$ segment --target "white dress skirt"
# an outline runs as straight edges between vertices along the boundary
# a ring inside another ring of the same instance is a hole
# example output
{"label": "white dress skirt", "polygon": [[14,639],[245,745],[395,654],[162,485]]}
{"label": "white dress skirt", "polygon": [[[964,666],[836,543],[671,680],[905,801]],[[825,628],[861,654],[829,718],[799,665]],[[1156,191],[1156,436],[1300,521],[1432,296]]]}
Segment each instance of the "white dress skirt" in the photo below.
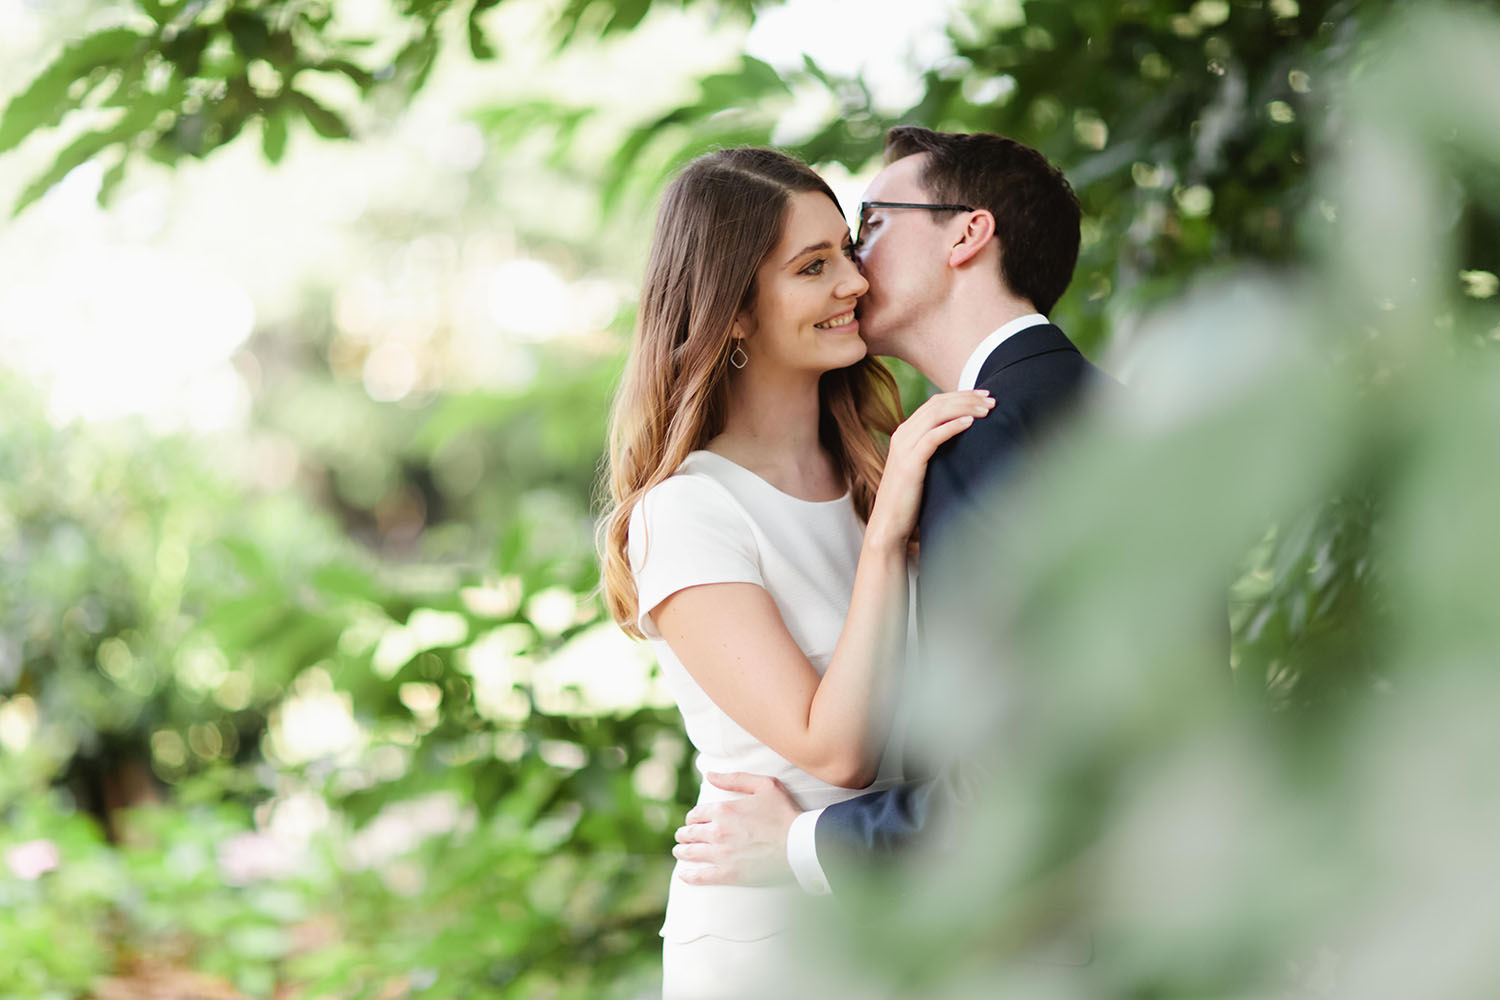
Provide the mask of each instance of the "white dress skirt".
{"label": "white dress skirt", "polygon": [[[790,634],[820,674],[827,666],[847,614],[864,530],[848,495],[828,502],[809,502],[785,494],[755,474],[712,452],[693,451],[674,475],[648,492],[631,516],[629,553],[642,611],[637,622],[652,644],[668,687],[681,710],[700,773],[741,771],[779,778],[804,810],[822,807],[899,781],[898,751],[888,746],[875,785],[855,791],[831,785],[799,769],[749,734],[707,697],[663,640],[648,615],[663,599],[684,588],[711,583],[742,582],[760,585],[773,597]],[[670,883],[664,937],[664,1000],[779,996],[794,993],[796,948],[791,933],[798,912],[809,900],[795,884],[761,887],[690,885],[679,877],[689,863],[679,862]],[[738,797],[704,781],[698,800],[702,804]]]}

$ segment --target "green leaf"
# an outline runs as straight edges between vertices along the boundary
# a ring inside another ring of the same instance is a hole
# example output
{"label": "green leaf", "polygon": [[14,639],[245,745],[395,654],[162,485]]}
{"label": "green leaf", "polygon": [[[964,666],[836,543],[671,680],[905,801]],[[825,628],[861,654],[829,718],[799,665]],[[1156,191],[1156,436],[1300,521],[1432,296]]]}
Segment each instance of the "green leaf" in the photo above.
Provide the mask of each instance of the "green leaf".
{"label": "green leaf", "polygon": [[1278,586],[1286,586],[1294,572],[1302,572],[1312,560],[1311,546],[1320,526],[1323,510],[1315,509],[1304,513],[1287,527],[1278,544],[1276,559],[1273,569],[1273,578]]}
{"label": "green leaf", "polygon": [[0,154],[14,147],[34,131],[55,126],[72,110],[78,106],[78,98],[69,96],[69,90],[76,81],[85,79],[97,69],[119,65],[136,56],[144,39],[142,35],[128,28],[112,28],[89,36],[66,48],[28,87],[9,102],[0,121]]}
{"label": "green leaf", "polygon": [[467,25],[468,39],[471,53],[476,60],[490,60],[496,57],[497,51],[487,38],[479,19],[485,12],[497,6],[502,0],[476,0],[470,11]]}
{"label": "green leaf", "polygon": [[414,440],[416,446],[430,453],[435,452],[454,438],[476,428],[492,427],[501,423],[513,414],[520,404],[513,398],[486,392],[473,392],[462,395],[450,395],[433,408],[432,412],[419,429]]}
{"label": "green leaf", "polygon": [[349,138],[351,134],[349,127],[340,115],[320,104],[310,96],[300,91],[288,90],[287,98],[300,110],[317,133],[326,138]]}
{"label": "green leaf", "polygon": [[331,5],[324,4],[317,7],[304,7],[298,11],[297,17],[315,31],[322,32],[332,20],[333,12]]}
{"label": "green leaf", "polygon": [[285,595],[275,588],[264,588],[240,597],[221,600],[199,620],[199,626],[225,650],[238,651],[253,642],[255,638],[272,631],[289,617],[285,605]]}
{"label": "green leaf", "polygon": [[601,32],[601,36],[630,31],[638,26],[648,12],[651,6],[651,0],[615,0],[613,13]]}
{"label": "green leaf", "polygon": [[276,577],[264,552],[253,543],[241,538],[226,538],[220,540],[220,547],[230,555],[236,566],[247,579],[267,583],[276,583]]}
{"label": "green leaf", "polygon": [[559,34],[555,51],[560,52],[572,42],[579,28],[584,15],[593,6],[594,0],[569,0],[568,6],[557,16],[557,23],[561,29]]}
{"label": "green leaf", "polygon": [[261,14],[239,10],[232,10],[224,16],[224,23],[232,38],[236,48],[247,60],[259,58],[266,52],[270,41],[270,30]]}
{"label": "green leaf", "polygon": [[439,47],[436,31],[430,26],[426,32],[403,48],[396,58],[395,65],[398,74],[409,79],[408,91],[413,94],[422,88],[431,73]]}
{"label": "green leaf", "polygon": [[383,596],[375,587],[369,575],[361,570],[346,565],[328,564],[314,571],[311,577],[313,585],[325,594],[379,604],[383,601]]}
{"label": "green leaf", "polygon": [[285,116],[272,110],[264,116],[262,131],[262,149],[267,160],[274,164],[279,163],[284,155],[288,137],[288,131]]}
{"label": "green leaf", "polygon": [[804,53],[804,71],[821,83],[828,89],[833,90],[835,85],[828,75],[809,54]]}
{"label": "green leaf", "polygon": [[637,159],[651,142],[668,126],[681,123],[691,117],[691,109],[680,108],[634,130],[617,149],[609,166],[601,203],[606,212],[612,211],[634,173],[633,169]]}
{"label": "green leaf", "polygon": [[162,47],[162,52],[177,68],[182,77],[196,77],[200,71],[204,52],[212,35],[208,28],[195,25],[184,30],[175,36]]}
{"label": "green leaf", "polygon": [[167,103],[176,101],[176,93],[170,93],[143,100],[125,114],[111,128],[84,134],[61,151],[49,169],[33,180],[18,198],[12,210],[12,218],[17,216],[59,182],[71,171],[105,150],[116,145],[126,147],[151,125]]}
{"label": "green leaf", "polygon": [[320,72],[334,72],[342,74],[356,84],[362,91],[366,91],[373,87],[376,81],[374,74],[367,70],[347,60],[339,59],[330,59],[320,61],[304,68]]}
{"label": "green leaf", "polygon": [[144,60],[131,60],[121,67],[119,73],[112,76],[115,82],[111,91],[99,100],[99,107],[129,109],[139,101],[144,91],[145,64]]}
{"label": "green leaf", "polygon": [[138,5],[157,25],[165,25],[173,16],[172,4],[164,3],[159,0],[137,0]]}
{"label": "green leaf", "polygon": [[123,179],[129,156],[128,152],[123,155],[104,173],[96,199],[100,207],[105,206]]}

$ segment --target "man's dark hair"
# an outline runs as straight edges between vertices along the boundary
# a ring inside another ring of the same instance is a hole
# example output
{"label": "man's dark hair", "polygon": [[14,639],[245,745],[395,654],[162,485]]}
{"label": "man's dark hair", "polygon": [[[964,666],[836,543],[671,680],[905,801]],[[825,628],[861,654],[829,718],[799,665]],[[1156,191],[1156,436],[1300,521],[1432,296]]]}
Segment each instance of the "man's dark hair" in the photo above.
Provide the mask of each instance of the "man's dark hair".
{"label": "man's dark hair", "polygon": [[[944,133],[913,126],[891,128],[886,137],[885,162],[889,164],[914,154],[930,154],[918,180],[935,202],[968,205],[992,213],[1000,249],[1001,278],[1013,294],[1029,299],[1041,313],[1049,313],[1072,279],[1079,252],[1081,210],[1076,196],[1060,170],[1050,164],[1037,150],[1003,136],[983,133],[967,134]],[[945,214],[935,213],[940,222]]]}

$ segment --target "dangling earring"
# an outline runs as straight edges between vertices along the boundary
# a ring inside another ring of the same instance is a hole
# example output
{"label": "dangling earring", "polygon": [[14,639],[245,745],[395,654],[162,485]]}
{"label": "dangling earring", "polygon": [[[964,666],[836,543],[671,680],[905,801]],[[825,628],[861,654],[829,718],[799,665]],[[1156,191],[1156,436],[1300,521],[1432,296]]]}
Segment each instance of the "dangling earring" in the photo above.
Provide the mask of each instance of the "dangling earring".
{"label": "dangling earring", "polygon": [[748,362],[748,355],[744,350],[741,344],[737,341],[729,357],[729,361],[732,366],[737,369],[743,369]]}

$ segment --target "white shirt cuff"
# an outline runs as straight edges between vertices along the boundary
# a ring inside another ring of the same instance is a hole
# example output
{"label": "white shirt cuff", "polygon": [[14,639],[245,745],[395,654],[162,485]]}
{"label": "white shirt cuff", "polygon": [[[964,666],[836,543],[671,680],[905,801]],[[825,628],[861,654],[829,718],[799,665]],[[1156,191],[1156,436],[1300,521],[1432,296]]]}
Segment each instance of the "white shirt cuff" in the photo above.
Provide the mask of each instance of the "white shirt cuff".
{"label": "white shirt cuff", "polygon": [[800,813],[794,820],[787,834],[787,857],[790,868],[803,891],[812,895],[829,895],[832,891],[817,857],[815,829],[823,808]]}

